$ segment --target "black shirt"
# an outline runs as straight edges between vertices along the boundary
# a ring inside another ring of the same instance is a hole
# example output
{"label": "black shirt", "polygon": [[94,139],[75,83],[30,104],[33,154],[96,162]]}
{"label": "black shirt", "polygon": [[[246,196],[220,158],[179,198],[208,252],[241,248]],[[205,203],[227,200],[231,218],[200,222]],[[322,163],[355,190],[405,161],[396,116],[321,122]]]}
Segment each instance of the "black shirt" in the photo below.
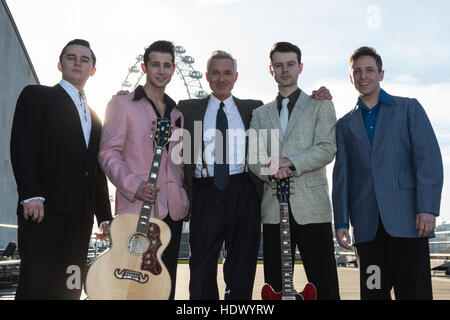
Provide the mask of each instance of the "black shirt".
{"label": "black shirt", "polygon": [[[135,90],[135,94],[133,100],[136,101],[141,99],[145,97],[150,103],[152,106],[157,116],[157,117],[161,118],[162,117],[159,111],[156,107],[156,105],[146,94],[144,90],[143,86],[139,85]],[[164,94],[164,101],[166,105],[166,107],[164,117],[165,118],[170,120],[170,114],[173,109],[177,107],[176,102],[172,99],[166,94]]]}
{"label": "black shirt", "polygon": [[[298,87],[294,92],[290,94],[287,98],[289,98],[288,108],[289,114],[289,118],[290,116],[292,111],[295,106],[295,104],[299,97],[301,93],[301,91]],[[277,103],[278,113],[280,114],[282,106],[282,100],[287,97],[283,97],[279,92],[277,97],[277,99],[276,97]]]}

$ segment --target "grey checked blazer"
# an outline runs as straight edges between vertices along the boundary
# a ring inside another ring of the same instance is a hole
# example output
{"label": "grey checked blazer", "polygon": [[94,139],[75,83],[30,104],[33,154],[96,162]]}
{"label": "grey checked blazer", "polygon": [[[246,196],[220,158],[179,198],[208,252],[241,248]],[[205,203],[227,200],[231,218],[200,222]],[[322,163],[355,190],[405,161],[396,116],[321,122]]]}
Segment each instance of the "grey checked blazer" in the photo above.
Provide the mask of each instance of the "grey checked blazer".
{"label": "grey checked blazer", "polygon": [[[295,221],[300,225],[315,223],[331,222],[331,204],[325,166],[333,160],[336,150],[335,133],[336,117],[333,103],[328,100],[322,101],[314,100],[302,91],[291,113],[285,135],[273,144],[278,150],[279,157],[287,157],[295,166],[295,170],[291,185],[293,194],[290,198],[290,204]],[[272,137],[269,131],[266,139],[253,139],[250,131],[249,138],[249,157],[248,162],[250,170],[264,181],[264,190],[261,210],[263,223],[270,224],[276,224],[280,223],[279,203],[273,189],[276,185],[276,181],[268,179],[268,175],[260,174],[267,160],[264,155],[273,156],[272,143]],[[276,100],[254,110],[250,127],[258,137],[262,129],[274,129],[278,131],[281,127]]]}
{"label": "grey checked blazer", "polygon": [[361,110],[357,107],[339,120],[336,129],[338,149],[333,174],[333,202],[335,226],[351,223],[355,243],[367,242],[374,238],[378,227],[378,212],[386,230],[391,236],[411,238],[418,237],[415,221],[417,213],[431,213],[438,216],[443,182],[443,170],[441,154],[437,140],[425,111],[417,100],[387,95],[391,105],[381,103],[374,134],[373,145],[371,145],[364,127]]}

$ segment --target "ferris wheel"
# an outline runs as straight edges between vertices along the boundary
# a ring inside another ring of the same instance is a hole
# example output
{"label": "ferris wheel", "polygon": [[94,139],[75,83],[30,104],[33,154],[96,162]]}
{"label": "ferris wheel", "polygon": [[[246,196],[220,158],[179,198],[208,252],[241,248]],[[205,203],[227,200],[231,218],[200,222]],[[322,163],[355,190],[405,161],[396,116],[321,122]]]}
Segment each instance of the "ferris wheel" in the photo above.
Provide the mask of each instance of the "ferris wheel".
{"label": "ferris wheel", "polygon": [[[203,98],[207,96],[208,92],[204,91],[200,80],[203,76],[202,72],[195,70],[192,65],[196,61],[192,56],[186,55],[185,56],[186,50],[183,46],[177,45],[175,47],[175,56],[176,72],[184,83],[189,99],[194,98]],[[135,63],[128,69],[128,73],[122,84],[122,90],[133,90],[138,86],[140,81],[144,74],[140,66],[143,62],[143,55],[137,55]]]}

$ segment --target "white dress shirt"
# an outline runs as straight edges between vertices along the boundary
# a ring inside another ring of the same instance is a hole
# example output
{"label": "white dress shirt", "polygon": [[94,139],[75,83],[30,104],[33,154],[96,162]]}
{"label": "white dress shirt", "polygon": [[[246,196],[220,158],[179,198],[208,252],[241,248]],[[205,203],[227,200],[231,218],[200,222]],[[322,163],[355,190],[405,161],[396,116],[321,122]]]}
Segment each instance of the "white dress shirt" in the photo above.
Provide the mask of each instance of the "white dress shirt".
{"label": "white dress shirt", "polygon": [[88,146],[91,130],[92,121],[87,102],[87,101],[85,96],[83,92],[83,100],[80,96],[80,91],[70,83],[66,80],[62,79],[59,84],[62,88],[66,91],[73,101],[77,109],[80,119],[87,148]]}
{"label": "white dress shirt", "polygon": [[[228,122],[228,143],[227,147],[229,156],[228,159],[230,175],[242,173],[245,169],[246,147],[246,134],[245,127],[240,114],[232,96],[224,101],[224,109]],[[203,125],[204,161],[207,166],[208,173],[210,177],[214,176],[214,153],[215,145],[216,123],[217,113],[219,109],[221,101],[211,94],[210,97],[204,118]],[[195,171],[195,178],[201,178],[202,163],[201,159],[198,159]]]}

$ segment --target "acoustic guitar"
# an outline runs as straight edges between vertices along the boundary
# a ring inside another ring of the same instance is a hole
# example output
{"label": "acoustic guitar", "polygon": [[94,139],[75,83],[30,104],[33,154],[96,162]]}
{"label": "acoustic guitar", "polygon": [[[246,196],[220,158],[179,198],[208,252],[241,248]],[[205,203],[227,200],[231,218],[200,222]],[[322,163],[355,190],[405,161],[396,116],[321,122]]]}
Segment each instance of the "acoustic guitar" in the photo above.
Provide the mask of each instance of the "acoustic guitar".
{"label": "acoustic guitar", "polygon": [[[171,281],[169,273],[161,260],[162,254],[170,241],[171,235],[168,225],[160,219],[151,216],[152,204],[143,201],[140,214],[132,213],[124,213],[115,217],[110,224],[110,230],[111,244],[110,248],[97,258],[88,269],[85,288],[89,299],[96,300],[102,299],[111,300],[165,300],[169,298],[171,291]],[[148,181],[152,186],[156,187],[164,147],[168,143],[171,132],[171,121],[164,118],[158,118],[156,122],[156,132],[150,136],[154,141],[155,149]]]}
{"label": "acoustic guitar", "polygon": [[290,233],[289,210],[290,184],[289,179],[277,180],[277,196],[280,206],[280,237],[281,247],[282,291],[276,292],[269,284],[265,284],[262,289],[261,294],[262,300],[316,300],[317,294],[315,286],[311,283],[307,283],[303,291],[299,293],[294,289],[293,278],[293,267],[291,249],[291,238]]}

